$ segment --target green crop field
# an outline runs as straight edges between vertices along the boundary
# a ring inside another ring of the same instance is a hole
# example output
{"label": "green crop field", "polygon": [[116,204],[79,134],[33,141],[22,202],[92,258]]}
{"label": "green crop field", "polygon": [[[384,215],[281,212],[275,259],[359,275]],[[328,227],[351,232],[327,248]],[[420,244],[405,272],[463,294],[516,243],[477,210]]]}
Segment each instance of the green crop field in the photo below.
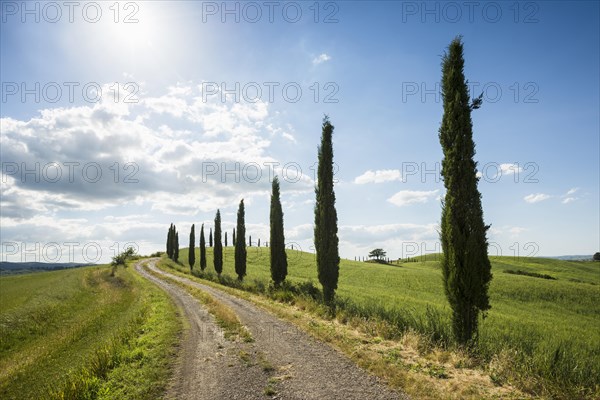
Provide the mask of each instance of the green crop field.
{"label": "green crop field", "polygon": [[[540,386],[553,391],[577,397],[597,393],[600,387],[600,263],[533,258],[491,257],[493,277],[490,290],[492,308],[482,322],[477,352],[486,360],[496,359],[496,365],[504,364],[491,376],[499,381],[513,381],[518,377],[530,392],[537,392]],[[380,317],[441,339],[450,337],[449,309],[443,293],[441,273],[436,254],[415,262],[387,265],[341,260],[338,296],[342,302],[350,300],[348,305],[356,313],[365,317]],[[298,283],[310,280],[318,286],[314,254],[288,250],[288,280]],[[270,278],[268,248],[249,247],[246,285],[267,285]],[[233,247],[224,248],[224,276],[235,277]],[[180,251],[181,271],[189,271],[187,248]],[[208,271],[214,271],[212,263],[212,248],[207,251]],[[549,275],[552,279],[544,279],[526,274]]]}
{"label": "green crop field", "polygon": [[83,268],[0,277],[0,399],[73,399],[78,398],[95,399],[154,399],[163,391],[180,325],[171,302],[164,293],[129,268],[119,268],[115,276],[111,278],[109,266]]}

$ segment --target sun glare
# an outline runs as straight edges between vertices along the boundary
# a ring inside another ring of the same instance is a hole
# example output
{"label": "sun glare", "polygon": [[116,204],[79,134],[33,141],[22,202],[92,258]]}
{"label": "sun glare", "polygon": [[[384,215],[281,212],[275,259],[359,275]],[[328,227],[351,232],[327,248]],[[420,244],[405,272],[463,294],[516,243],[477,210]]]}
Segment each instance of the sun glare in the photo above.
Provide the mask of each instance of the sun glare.
{"label": "sun glare", "polygon": [[144,3],[124,2],[117,2],[111,7],[113,14],[113,21],[111,21],[111,38],[116,44],[129,48],[134,47],[140,49],[152,48],[155,44],[158,35],[166,34],[160,30],[161,24],[157,23],[156,18],[156,9],[159,5],[148,2]]}

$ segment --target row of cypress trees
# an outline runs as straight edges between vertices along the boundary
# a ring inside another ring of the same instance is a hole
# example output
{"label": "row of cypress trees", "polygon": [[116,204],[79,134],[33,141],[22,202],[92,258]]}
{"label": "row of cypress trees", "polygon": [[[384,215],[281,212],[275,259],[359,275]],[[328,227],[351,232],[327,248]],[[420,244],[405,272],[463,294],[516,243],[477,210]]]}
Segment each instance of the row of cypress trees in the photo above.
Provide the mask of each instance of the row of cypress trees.
{"label": "row of cypress trees", "polygon": [[[168,232],[166,244],[167,250],[167,255],[173,260],[178,262],[179,247],[178,236],[175,226],[172,222]],[[195,224],[193,224],[190,231],[189,249],[195,249]],[[204,225],[202,223],[200,237],[200,248],[203,249],[205,256],[206,246],[204,231]],[[190,266],[195,265],[195,253],[190,252],[188,256],[188,262]],[[210,228],[209,235],[209,247],[214,247],[216,243],[213,243],[213,233],[212,228]],[[236,228],[234,228],[232,234],[233,239],[232,243],[234,247],[237,244],[236,237]],[[201,269],[206,269],[205,257],[201,257]],[[228,237],[226,231],[224,234],[224,246],[228,247]],[[248,242],[248,246],[252,246],[252,238],[250,235]],[[261,244],[260,237],[256,243],[259,248]],[[245,248],[245,238],[242,242]]]}
{"label": "row of cypress trees", "polygon": [[[333,155],[332,136],[334,128],[326,115],[322,127],[321,143],[318,150],[318,179],[316,188],[315,223],[314,237],[317,255],[317,265],[319,280],[323,287],[324,297],[327,304],[332,305],[339,275],[339,259],[337,228],[337,213],[335,207],[335,194],[333,190]],[[276,175],[273,180],[270,207],[270,234],[269,241],[271,278],[276,286],[281,286],[287,275],[287,257],[285,249],[284,223],[280,195],[280,182]],[[235,271],[240,281],[246,276],[247,254],[246,247],[245,212],[244,199],[239,204],[236,227],[233,231],[233,243],[235,247]],[[223,252],[221,238],[222,234],[220,210],[217,210],[214,222],[214,236],[211,228],[209,235],[209,246],[214,247],[213,254],[215,272],[220,275],[223,269]],[[171,224],[167,239],[167,254],[173,261],[178,261],[179,244],[175,225]],[[188,262],[192,270],[195,264],[195,225],[191,226],[189,241]],[[206,270],[206,246],[204,232],[204,223],[200,230],[200,270]]]}
{"label": "row of cypress trees", "polygon": [[[277,287],[284,281],[287,275],[287,257],[285,251],[285,243],[283,219],[283,214],[280,197],[280,184],[277,176],[273,179],[270,212],[270,239],[271,273],[273,281]],[[235,250],[235,271],[240,281],[246,276],[247,256],[246,246],[245,209],[243,198],[239,204],[236,227],[233,231],[233,235]],[[214,241],[213,260],[215,272],[220,275],[223,269],[223,249],[221,241],[221,219],[220,210],[217,210],[214,222],[215,231],[213,239],[212,229],[208,240]],[[171,259],[178,262],[178,233],[172,223],[168,233],[167,244],[167,253]],[[195,264],[195,225],[193,224],[190,231],[189,242],[188,262],[192,271]],[[204,234],[204,223],[200,230],[200,270],[205,270],[207,265],[206,260],[206,246]],[[177,256],[172,255],[177,252]]]}
{"label": "row of cypress trees", "polygon": [[[452,310],[452,329],[455,337],[460,344],[470,344],[477,336],[479,315],[490,309],[488,290],[492,278],[491,265],[487,253],[487,231],[490,227],[484,224],[481,197],[478,190],[477,165],[474,160],[475,146],[473,139],[471,112],[480,107],[483,96],[470,100],[467,81],[464,75],[463,42],[458,36],[449,45],[442,62],[442,92],[444,113],[439,131],[439,139],[443,152],[442,175],[446,191],[442,206],[440,238],[443,252],[441,265],[445,294]],[[326,304],[333,308],[339,276],[339,242],[333,176],[333,151],[332,138],[334,127],[326,115],[323,120],[320,145],[318,149],[318,161],[317,182],[315,189],[316,201],[314,212],[314,238],[318,275]],[[270,215],[270,241],[271,277],[277,287],[286,279],[287,269],[279,181],[276,176],[272,183]],[[246,270],[245,211],[242,199],[238,209],[236,229],[233,233],[235,249],[235,270],[239,280],[244,278]],[[221,217],[218,209],[215,219],[214,252],[215,271],[220,275],[222,270]],[[172,259],[178,259],[178,235],[172,223],[167,240],[167,252]],[[200,242],[201,256],[201,269],[206,269],[206,260],[204,240],[204,229],[202,225]],[[190,267],[194,265],[194,225],[190,237]],[[209,239],[212,247],[212,230]]]}

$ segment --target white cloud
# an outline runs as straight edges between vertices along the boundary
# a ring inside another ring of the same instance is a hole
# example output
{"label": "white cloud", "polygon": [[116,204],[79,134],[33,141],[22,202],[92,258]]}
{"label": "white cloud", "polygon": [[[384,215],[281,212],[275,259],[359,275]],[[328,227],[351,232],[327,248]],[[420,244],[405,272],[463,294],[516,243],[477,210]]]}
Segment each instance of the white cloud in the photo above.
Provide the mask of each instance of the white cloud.
{"label": "white cloud", "polygon": [[562,196],[560,196],[564,199],[560,202],[563,204],[568,204],[575,201],[579,199],[579,197],[571,196],[573,195],[580,189],[578,188],[572,188],[566,192],[567,193]]}
{"label": "white cloud", "polygon": [[437,235],[437,225],[433,223],[427,224],[403,224],[400,223],[396,224],[368,225],[344,225],[340,226],[340,235],[352,235],[357,234],[357,237],[366,236],[370,238],[377,237],[385,238],[392,234],[397,234],[409,236],[414,239],[416,238],[420,239],[424,237],[428,238],[432,235]]}
{"label": "white cloud", "polygon": [[[22,120],[8,117],[0,118],[2,134],[2,167],[0,191],[2,210],[0,222],[4,242],[17,243],[14,248],[0,250],[1,258],[21,262],[24,248],[29,249],[56,241],[79,242],[74,261],[88,261],[81,252],[86,244],[102,249],[101,262],[109,261],[114,252],[114,243],[118,242],[120,248],[131,241],[139,244],[141,252],[146,254],[163,248],[165,229],[173,221],[185,235],[192,223],[199,225],[198,216],[220,209],[225,217],[244,197],[248,205],[268,202],[273,173],[283,177],[282,190],[286,197],[303,196],[314,193],[314,182],[310,175],[289,167],[284,172],[285,161],[272,156],[271,142],[273,135],[294,142],[294,129],[271,113],[267,103],[221,103],[219,95],[208,101],[202,101],[194,86],[169,88],[163,93],[136,103],[117,103],[111,98],[83,106],[45,109]],[[268,226],[246,224],[254,239],[268,240]],[[308,250],[313,236],[304,228],[292,233],[307,238],[294,240]],[[28,170],[37,168],[39,176],[22,175],[23,163]],[[100,180],[95,181],[96,168],[85,169],[86,165],[98,165],[102,173]],[[45,257],[37,251],[36,260],[51,262],[58,260]],[[63,249],[62,262],[69,261],[68,249]],[[63,178],[55,180],[58,170]],[[123,213],[139,214],[121,217]]]}
{"label": "white cloud", "polygon": [[[98,210],[133,204],[168,213],[191,215],[220,206],[237,203],[240,197],[264,196],[270,189],[269,163],[279,161],[267,153],[271,144],[268,126],[293,142],[293,130],[289,125],[284,133],[269,112],[267,103],[221,103],[219,97],[204,103],[194,96],[191,87],[170,87],[165,96],[147,98],[139,103],[114,103],[114,99],[108,98],[92,105],[78,107],[45,109],[29,119],[1,118],[3,164],[11,163],[18,167],[16,172],[2,171],[2,224],[11,218],[22,220],[36,215],[53,214],[60,211]],[[314,184],[309,176],[301,175],[298,182],[289,185],[288,193],[312,192]],[[23,162],[29,170],[37,165],[42,175],[42,180],[30,175],[22,177],[20,169]],[[100,181],[93,181],[97,168],[84,170],[86,165],[99,166],[102,174]],[[52,181],[58,170],[62,175],[61,179]],[[212,173],[206,169],[208,164],[217,170]],[[73,171],[65,163],[76,163]],[[46,172],[51,179],[43,179]],[[47,170],[47,165],[58,165]],[[125,168],[131,162],[134,168]],[[133,183],[124,181],[132,177]],[[281,165],[276,173],[281,174]]]}
{"label": "white cloud", "polygon": [[527,231],[527,229],[522,227],[516,226],[514,227],[510,227],[508,230],[512,237],[516,237],[520,235],[520,233]]}
{"label": "white cloud", "polygon": [[524,199],[527,203],[531,203],[531,204],[543,201],[548,199],[552,197],[551,195],[541,193],[538,193],[534,194],[530,194],[524,197]]}
{"label": "white cloud", "polygon": [[392,181],[398,181],[402,179],[400,170],[375,170],[377,171],[368,170],[361,175],[355,178],[354,181],[355,184],[380,183]]}
{"label": "white cloud", "polygon": [[522,172],[523,170],[524,169],[517,164],[515,163],[503,163],[501,164],[500,165],[500,170],[503,176],[504,175],[509,175]]}
{"label": "white cloud", "polygon": [[295,137],[292,134],[285,132],[283,134],[282,132],[282,137],[292,142],[293,143],[297,143],[297,141]]}
{"label": "white cloud", "polygon": [[285,230],[285,235],[286,239],[294,240],[299,239],[311,239],[314,232],[314,228],[313,224],[302,224]]}
{"label": "white cloud", "polygon": [[288,123],[286,126],[287,130],[284,131],[282,127],[275,127],[271,124],[266,124],[265,129],[269,132],[269,136],[272,137],[276,135],[280,135],[283,138],[295,144],[297,141],[294,135],[295,129]]}
{"label": "white cloud", "polygon": [[331,60],[331,57],[325,53],[323,53],[313,59],[312,61],[313,65],[317,65],[328,61]]}
{"label": "white cloud", "polygon": [[424,191],[417,191],[405,190],[397,193],[390,197],[387,201],[399,207],[411,204],[418,203],[425,203],[429,201],[429,199],[434,198],[439,191],[440,190]]}
{"label": "white cloud", "polygon": [[[3,242],[0,251],[2,260],[18,262],[27,261],[52,262],[108,262],[115,253],[130,245],[139,249],[141,254],[147,254],[163,247],[162,243],[164,235],[165,224],[153,220],[154,215],[142,214],[116,217],[107,216],[99,220],[93,221],[87,218],[60,218],[55,216],[41,215],[22,221],[7,220],[3,225],[3,237],[11,238]],[[180,226],[190,226],[187,222]]]}
{"label": "white cloud", "polygon": [[517,236],[523,232],[527,231],[528,229],[523,227],[517,226],[508,226],[494,227],[492,226],[489,231],[491,235],[501,235],[507,233],[514,237],[515,236]]}
{"label": "white cloud", "polygon": [[483,172],[487,175],[485,177],[486,181],[495,182],[499,180],[504,176],[508,176],[516,174],[523,172],[523,168],[517,163],[488,163],[483,166],[483,171],[478,171],[477,170],[476,175],[479,179],[483,177]]}
{"label": "white cloud", "polygon": [[503,231],[500,229],[493,226],[489,229],[489,233],[492,235],[498,235],[502,233]]}

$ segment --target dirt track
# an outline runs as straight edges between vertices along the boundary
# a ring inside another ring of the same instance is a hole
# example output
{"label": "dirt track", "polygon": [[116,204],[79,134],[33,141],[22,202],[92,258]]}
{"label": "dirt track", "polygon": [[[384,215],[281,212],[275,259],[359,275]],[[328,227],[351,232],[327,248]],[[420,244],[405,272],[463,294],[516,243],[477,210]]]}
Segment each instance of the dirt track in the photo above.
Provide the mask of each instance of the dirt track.
{"label": "dirt track", "polygon": [[[329,346],[315,339],[288,323],[244,300],[202,284],[161,271],[154,266],[155,260],[151,260],[147,265],[151,270],[210,293],[215,299],[229,306],[253,335],[255,343],[233,343],[224,339],[213,319],[197,301],[180,288],[155,278],[147,273],[138,265],[138,271],[165,289],[174,299],[191,325],[182,345],[181,361],[176,370],[168,398],[187,399],[251,399],[255,398],[294,399],[407,399],[406,395],[395,392],[355,365],[352,361]],[[267,396],[264,391],[268,384],[277,394]],[[262,370],[266,362],[274,367],[272,372]],[[248,355],[245,362],[240,355],[244,353]]]}

